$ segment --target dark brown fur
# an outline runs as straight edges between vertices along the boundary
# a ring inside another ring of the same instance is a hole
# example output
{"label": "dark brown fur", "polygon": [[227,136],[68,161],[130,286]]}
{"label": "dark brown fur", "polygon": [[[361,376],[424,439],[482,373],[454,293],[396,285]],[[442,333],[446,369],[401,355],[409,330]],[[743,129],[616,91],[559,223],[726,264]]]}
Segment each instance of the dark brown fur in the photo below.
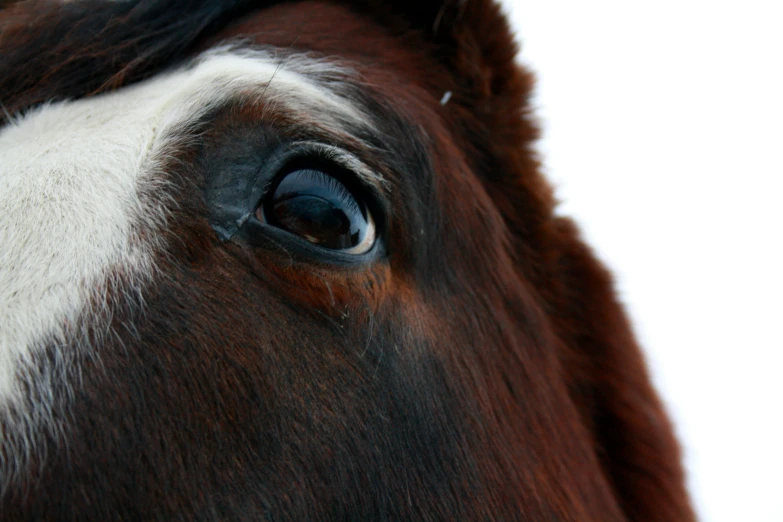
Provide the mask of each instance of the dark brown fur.
{"label": "dark brown fur", "polygon": [[[583,242],[570,220],[555,216],[552,191],[541,175],[533,147],[538,131],[528,111],[532,77],[513,62],[516,50],[506,21],[488,0],[387,2],[311,1],[262,7],[249,2],[138,2],[138,6],[91,3],[22,2],[0,13],[0,100],[11,114],[52,99],[89,96],[140,80],[220,41],[242,36],[260,44],[341,57],[360,69],[359,89],[386,115],[377,155],[366,160],[393,180],[395,213],[388,226],[388,257],[366,269],[339,271],[218,239],[209,226],[201,193],[209,150],[223,151],[229,136],[253,136],[262,111],[251,106],[225,108],[198,143],[180,152],[171,167],[178,203],[160,262],[168,276],[145,290],[146,311],[128,301],[116,313],[113,326],[119,340],[101,347],[102,369],[85,360],[84,381],[75,398],[69,442],[44,457],[41,473],[10,487],[0,506],[0,520],[65,519],[475,520],[686,521],[694,519],[684,487],[678,447],[607,273]],[[454,94],[444,107],[437,103],[447,90]]]}

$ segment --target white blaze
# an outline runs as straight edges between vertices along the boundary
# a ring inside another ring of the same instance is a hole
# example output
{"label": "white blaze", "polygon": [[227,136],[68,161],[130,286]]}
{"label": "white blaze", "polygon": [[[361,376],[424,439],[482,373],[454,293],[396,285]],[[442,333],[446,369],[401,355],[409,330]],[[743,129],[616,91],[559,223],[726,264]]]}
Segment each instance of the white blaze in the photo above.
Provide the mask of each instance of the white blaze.
{"label": "white blaze", "polygon": [[112,93],[81,100],[47,104],[28,113],[0,130],[0,423],[4,409],[21,399],[19,370],[47,341],[65,339],[65,325],[90,320],[100,322],[87,305],[92,294],[117,269],[141,282],[151,274],[153,245],[140,241],[138,231],[146,231],[143,237],[154,237],[154,230],[165,222],[165,197],[153,202],[140,197],[143,188],[166,183],[158,167],[190,123],[229,98],[242,97],[275,104],[278,109],[307,112],[323,126],[338,129],[347,122],[355,124],[365,121],[362,114],[338,93],[324,88],[319,78],[346,73],[332,64],[298,55],[279,61],[268,53],[225,49],[208,52],[192,68],[171,72]]}

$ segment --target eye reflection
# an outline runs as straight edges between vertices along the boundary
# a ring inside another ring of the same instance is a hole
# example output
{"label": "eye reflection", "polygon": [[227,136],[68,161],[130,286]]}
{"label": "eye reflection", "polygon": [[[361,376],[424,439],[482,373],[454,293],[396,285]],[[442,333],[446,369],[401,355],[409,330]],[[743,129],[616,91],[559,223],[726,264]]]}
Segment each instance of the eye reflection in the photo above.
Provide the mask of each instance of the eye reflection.
{"label": "eye reflection", "polygon": [[371,214],[364,203],[358,200],[345,185],[335,178],[321,171],[312,169],[294,170],[285,176],[264,199],[257,211],[258,219],[285,230],[321,247],[353,254],[363,254],[371,249],[375,241],[375,224]]}

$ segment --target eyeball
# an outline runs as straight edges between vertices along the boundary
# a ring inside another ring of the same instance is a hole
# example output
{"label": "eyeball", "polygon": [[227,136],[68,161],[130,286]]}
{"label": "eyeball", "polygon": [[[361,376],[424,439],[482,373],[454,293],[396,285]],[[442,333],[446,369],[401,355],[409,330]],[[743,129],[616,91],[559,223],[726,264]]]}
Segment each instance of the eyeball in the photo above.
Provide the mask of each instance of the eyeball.
{"label": "eyeball", "polygon": [[302,169],[289,172],[271,188],[256,211],[256,216],[259,220],[298,236],[320,247],[357,255],[366,253],[373,247],[376,237],[376,227],[371,213],[365,204],[359,199],[338,179],[324,172],[313,169]]}

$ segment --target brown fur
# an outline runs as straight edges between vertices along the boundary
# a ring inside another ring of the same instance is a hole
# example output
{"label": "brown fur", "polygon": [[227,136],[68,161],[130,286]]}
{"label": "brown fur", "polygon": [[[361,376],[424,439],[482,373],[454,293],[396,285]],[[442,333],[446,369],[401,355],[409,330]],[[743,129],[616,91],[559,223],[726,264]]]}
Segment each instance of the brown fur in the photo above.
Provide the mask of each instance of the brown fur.
{"label": "brown fur", "polygon": [[[540,173],[533,145],[538,134],[528,103],[533,78],[513,62],[516,50],[506,21],[490,0],[395,2],[317,0],[256,8],[251,3],[181,2],[177,9],[146,1],[143,8],[102,7],[92,14],[77,4],[21,3],[0,14],[0,101],[13,113],[50,99],[88,96],[143,79],[196,51],[240,35],[261,44],[345,59],[359,70],[358,88],[377,104],[389,130],[367,161],[392,179],[395,214],[388,227],[388,257],[365,270],[337,271],[233,242],[221,243],[210,229],[198,187],[205,178],[205,151],[221,151],[231,136],[253,135],[263,112],[256,106],[229,107],[220,113],[202,139],[170,165],[179,201],[160,261],[168,277],[145,290],[146,313],[130,302],[116,311],[113,327],[122,342],[101,347],[102,371],[86,363],[84,382],[73,406],[73,425],[67,448],[46,457],[41,474],[11,488],[1,504],[0,519],[171,519],[314,520],[318,519],[692,521],[677,446],[607,272],[584,244],[571,221],[555,215],[552,191]],[[384,158],[410,157],[411,171],[395,170]],[[454,94],[444,107],[438,103],[446,90]],[[395,125],[417,136],[408,141]]]}

